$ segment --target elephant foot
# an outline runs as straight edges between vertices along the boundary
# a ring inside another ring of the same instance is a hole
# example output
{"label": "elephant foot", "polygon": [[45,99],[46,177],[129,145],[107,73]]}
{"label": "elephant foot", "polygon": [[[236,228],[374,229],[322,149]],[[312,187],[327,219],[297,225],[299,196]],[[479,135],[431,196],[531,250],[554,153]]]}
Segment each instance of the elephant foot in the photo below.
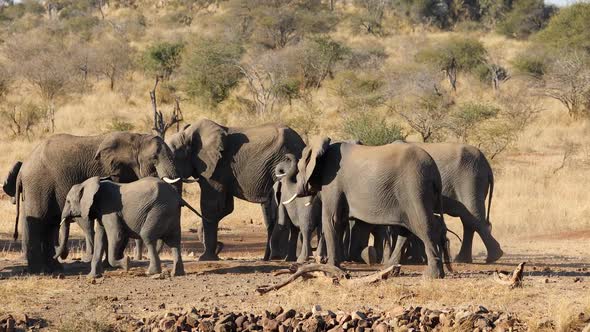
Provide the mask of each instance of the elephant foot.
{"label": "elephant foot", "polygon": [[218,261],[221,259],[217,256],[219,255],[208,253],[203,253],[198,259],[198,261]]}
{"label": "elephant foot", "polygon": [[92,261],[93,255],[88,253],[86,253],[82,256],[81,261],[85,263],[90,263]]}
{"label": "elephant foot", "polygon": [[499,248],[498,249],[490,252],[489,250],[488,255],[486,259],[486,263],[491,263],[495,262],[501,258],[503,256],[504,252]]}
{"label": "elephant foot", "polygon": [[444,270],[440,267],[432,267],[428,266],[424,273],[424,278],[429,279],[443,279],[445,276]]}
{"label": "elephant foot", "polygon": [[86,279],[94,279],[102,277],[102,274],[100,273],[95,272],[91,271],[86,277],[88,278]]}
{"label": "elephant foot", "polygon": [[129,271],[130,264],[130,260],[129,256],[125,256],[121,261],[121,266],[125,271]]}
{"label": "elephant foot", "polygon": [[184,276],[185,274],[185,273],[184,269],[182,265],[175,267],[172,272],[172,276]]}
{"label": "elephant foot", "polygon": [[105,258],[102,262],[102,267],[106,269],[113,268],[113,266],[107,261],[109,260]]}
{"label": "elephant foot", "polygon": [[150,265],[146,273],[149,276],[159,274],[161,274],[161,268],[160,268],[156,266],[152,266]]}
{"label": "elephant foot", "polygon": [[454,263],[462,263],[471,264],[473,261],[471,254],[466,254],[461,252],[455,256],[453,260]]}
{"label": "elephant foot", "polygon": [[62,264],[56,259],[51,259],[48,263],[46,267],[46,272],[50,273],[59,272],[63,272],[64,268]]}

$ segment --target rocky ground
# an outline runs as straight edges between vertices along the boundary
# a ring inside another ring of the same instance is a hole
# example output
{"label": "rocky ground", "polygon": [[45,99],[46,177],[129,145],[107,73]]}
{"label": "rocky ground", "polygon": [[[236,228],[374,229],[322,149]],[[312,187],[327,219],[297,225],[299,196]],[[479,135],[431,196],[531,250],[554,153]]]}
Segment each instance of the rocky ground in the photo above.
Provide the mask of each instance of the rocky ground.
{"label": "rocky ground", "polygon": [[[220,262],[198,262],[195,257],[201,250],[192,233],[187,231],[184,252],[186,276],[172,278],[165,274],[156,278],[144,276],[148,261],[134,262],[130,272],[119,270],[107,271],[102,279],[87,280],[88,265],[76,260],[67,260],[64,273],[51,276],[30,276],[22,273],[23,263],[17,260],[17,249],[5,250],[0,256],[0,332],[5,330],[94,331],[162,331],[166,330],[203,331],[274,330],[283,331],[331,331],[492,330],[543,330],[582,331],[590,322],[590,260],[587,255],[589,238],[552,236],[521,241],[505,241],[506,255],[496,264],[482,264],[485,256],[477,247],[476,264],[453,264],[454,270],[443,280],[424,280],[421,275],[424,266],[402,266],[400,276],[370,284],[334,284],[331,278],[320,277],[299,279],[281,289],[262,294],[256,291],[260,286],[277,284],[289,275],[274,276],[274,272],[290,266],[287,262],[261,262],[264,238],[257,225],[248,224],[247,228],[224,228],[220,234],[225,246]],[[527,261],[522,287],[514,288],[493,281],[492,275],[495,270],[513,271],[518,264]],[[373,273],[382,267],[359,264],[347,264],[342,267],[355,278]],[[1,234],[0,242],[8,243],[9,234]],[[171,261],[164,256],[164,268],[169,268]]]}

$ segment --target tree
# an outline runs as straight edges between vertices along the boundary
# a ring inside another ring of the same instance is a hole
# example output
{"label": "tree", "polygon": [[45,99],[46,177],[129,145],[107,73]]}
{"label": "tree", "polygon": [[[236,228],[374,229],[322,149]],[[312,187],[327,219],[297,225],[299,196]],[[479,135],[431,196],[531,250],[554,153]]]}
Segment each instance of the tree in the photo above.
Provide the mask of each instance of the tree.
{"label": "tree", "polygon": [[53,133],[55,125],[56,100],[69,92],[75,75],[76,68],[70,60],[73,52],[60,40],[37,31],[33,31],[26,34],[15,35],[6,42],[6,55],[12,63],[12,67],[15,72],[34,87],[45,102],[47,106],[47,114],[49,122],[49,128]]}
{"label": "tree", "polygon": [[12,74],[9,72],[8,68],[1,63],[0,64],[0,101],[4,100],[3,99],[9,91],[13,80]]}
{"label": "tree", "polygon": [[184,83],[184,88],[189,96],[203,99],[214,104],[218,104],[228,96],[230,91],[239,81],[242,75],[240,70],[236,65],[239,61],[244,51],[242,47],[239,43],[221,39],[205,38],[196,38],[184,52],[184,58],[187,60],[182,63],[182,79]]}
{"label": "tree", "polygon": [[43,109],[37,105],[26,102],[21,104],[8,103],[3,105],[0,109],[0,116],[3,120],[2,122],[14,136],[26,135],[28,137],[32,133],[32,129],[40,122],[41,122],[45,115]]}
{"label": "tree", "polygon": [[574,118],[579,118],[590,115],[590,108],[587,107],[590,94],[590,55],[580,51],[574,51],[570,52],[562,52],[561,56],[555,59],[549,68],[543,79],[538,81],[541,90],[543,94],[560,102],[566,107],[570,116]]}
{"label": "tree", "polygon": [[387,0],[356,0],[355,4],[361,8],[361,13],[358,17],[358,23],[367,33],[377,35],[383,35],[382,26],[382,22],[385,15],[385,11],[387,4]]}
{"label": "tree", "polygon": [[485,57],[488,53],[482,43],[475,39],[467,38],[453,37],[443,42],[433,46],[425,48],[416,54],[416,61],[424,63],[429,63],[434,65],[445,73],[453,90],[456,90],[457,76],[459,72],[471,72],[485,61]]}
{"label": "tree", "polygon": [[348,49],[338,42],[333,40],[328,37],[316,37],[305,42],[300,49],[300,56],[299,60],[305,88],[314,88],[319,89],[323,81],[329,76],[333,76],[333,70],[337,62],[342,60]]}
{"label": "tree", "polygon": [[94,46],[95,51],[94,58],[95,63],[94,68],[97,73],[107,77],[109,81],[109,86],[111,90],[114,90],[115,82],[126,74],[131,68],[133,64],[132,58],[134,50],[131,47],[126,39],[119,35],[104,35],[103,38],[96,42]]}
{"label": "tree", "polygon": [[390,124],[383,118],[371,113],[361,113],[346,120],[343,126],[343,133],[348,138],[358,140],[366,145],[376,146],[388,144],[399,140],[403,140],[407,137],[400,125],[394,124]]}
{"label": "tree", "polygon": [[520,39],[528,38],[532,34],[544,28],[552,15],[557,10],[552,6],[546,6],[543,0],[520,0],[518,1],[514,1],[512,10],[507,14],[498,26],[498,31],[503,34],[509,37]]}
{"label": "tree", "polygon": [[419,133],[424,142],[432,142],[441,140],[445,137],[446,122],[450,114],[454,101],[448,93],[439,86],[440,78],[436,71],[433,67],[425,66],[410,66],[406,68],[400,68],[395,72],[388,74],[389,80],[386,94],[387,93],[389,100],[387,105],[389,109],[403,118],[412,129]]}
{"label": "tree", "polygon": [[472,132],[477,126],[479,124],[489,119],[496,117],[501,110],[497,107],[492,105],[472,102],[459,105],[452,113],[448,121],[448,127],[462,142],[466,143],[472,134]]}
{"label": "tree", "polygon": [[142,63],[145,70],[155,76],[160,77],[164,80],[166,80],[177,70],[181,63],[182,56],[182,52],[184,48],[184,43],[178,43],[160,42],[162,43],[157,43],[150,46],[144,52],[142,58]]}
{"label": "tree", "polygon": [[539,32],[536,36],[535,40],[541,43],[559,50],[570,49],[580,50],[585,52],[590,53],[590,3],[584,2],[579,2],[561,9],[549,22],[546,28]]}

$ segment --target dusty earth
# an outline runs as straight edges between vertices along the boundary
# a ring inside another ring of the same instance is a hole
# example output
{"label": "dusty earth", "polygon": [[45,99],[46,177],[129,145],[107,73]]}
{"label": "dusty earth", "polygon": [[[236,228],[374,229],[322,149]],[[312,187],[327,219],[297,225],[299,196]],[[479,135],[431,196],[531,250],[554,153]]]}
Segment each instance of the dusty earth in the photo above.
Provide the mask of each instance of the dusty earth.
{"label": "dusty earth", "polygon": [[[48,276],[30,276],[23,273],[23,262],[18,261],[18,245],[12,242],[8,233],[1,233],[0,241],[0,314],[27,315],[37,326],[51,330],[69,331],[90,330],[106,331],[132,329],[129,323],[135,320],[167,312],[181,312],[192,307],[211,310],[260,313],[269,308],[279,306],[300,311],[309,311],[314,304],[333,311],[369,309],[384,311],[401,306],[424,306],[441,309],[483,305],[489,309],[515,313],[531,330],[548,329],[568,330],[577,316],[583,312],[590,314],[590,233],[553,234],[517,241],[502,241],[506,255],[496,264],[484,265],[484,252],[477,253],[475,264],[453,264],[454,271],[443,280],[426,280],[421,277],[422,266],[402,266],[402,276],[372,285],[354,286],[334,285],[327,279],[298,280],[282,289],[260,296],[255,290],[257,286],[272,284],[287,276],[274,277],[271,272],[287,267],[289,263],[260,261],[264,248],[263,226],[253,221],[243,220],[239,222],[221,223],[220,240],[226,244],[220,262],[197,262],[196,257],[202,248],[191,231],[186,231],[183,251],[187,276],[157,279],[143,275],[148,261],[134,262],[129,273],[119,270],[107,271],[102,279],[90,280],[84,275],[90,270],[87,264],[72,259],[65,261],[63,274]],[[491,274],[496,270],[512,271],[522,261],[527,262],[523,288],[511,289],[492,281]],[[343,266],[356,277],[378,270],[380,266],[350,264]],[[168,267],[172,262],[164,255],[164,266]]]}

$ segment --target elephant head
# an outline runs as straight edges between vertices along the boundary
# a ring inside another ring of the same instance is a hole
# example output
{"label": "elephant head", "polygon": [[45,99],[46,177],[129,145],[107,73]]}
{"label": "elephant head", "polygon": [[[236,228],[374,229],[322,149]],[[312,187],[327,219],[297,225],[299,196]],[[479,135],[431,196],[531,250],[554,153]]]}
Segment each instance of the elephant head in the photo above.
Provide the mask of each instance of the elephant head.
{"label": "elephant head", "polygon": [[106,135],[97,149],[94,158],[101,163],[102,167],[112,178],[115,182],[131,182],[143,177],[152,176],[156,176],[165,180],[178,179],[178,174],[174,162],[172,153],[164,141],[158,136],[146,134],[138,134],[123,132],[116,132]]}
{"label": "elephant head", "polygon": [[96,194],[97,194],[100,188],[100,177],[93,177],[81,183],[72,186],[66,197],[64,208],[62,212],[60,229],[59,244],[58,248],[56,252],[55,258],[60,257],[64,260],[67,255],[67,241],[69,237],[69,233],[70,223],[74,221],[74,218],[82,218],[86,220],[90,220],[95,218],[93,208]]}
{"label": "elephant head", "polygon": [[297,197],[303,197],[313,195],[319,191],[320,183],[315,175],[319,174],[323,166],[322,163],[322,158],[327,151],[331,141],[330,138],[324,137],[314,141],[303,150],[301,159],[297,162],[297,172],[296,177],[297,189],[296,193],[283,203],[289,203]]}
{"label": "elephant head", "polygon": [[224,148],[224,139],[227,133],[225,128],[210,120],[204,119],[196,123],[186,126],[183,130],[169,137],[166,141],[171,151],[178,170],[183,178],[187,178],[191,176],[197,179],[200,177],[211,178],[222,155]]}

